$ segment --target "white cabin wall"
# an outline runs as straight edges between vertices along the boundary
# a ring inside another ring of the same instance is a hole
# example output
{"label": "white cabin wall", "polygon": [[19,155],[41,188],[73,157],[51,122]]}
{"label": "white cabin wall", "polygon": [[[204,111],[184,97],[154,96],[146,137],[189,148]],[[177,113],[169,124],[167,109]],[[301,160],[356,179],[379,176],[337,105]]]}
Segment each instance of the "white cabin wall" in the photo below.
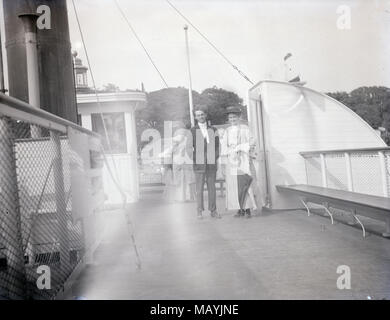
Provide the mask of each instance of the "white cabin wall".
{"label": "white cabin wall", "polygon": [[127,151],[129,159],[129,165],[132,170],[131,170],[129,178],[131,182],[131,193],[135,201],[139,199],[139,176],[138,172],[137,149],[136,125],[134,110],[130,112],[126,112],[125,115],[126,132],[127,146]]}
{"label": "white cabin wall", "polygon": [[96,113],[123,113],[125,122],[126,142],[127,152],[122,154],[106,154],[107,161],[110,165],[110,170],[104,164],[103,171],[103,178],[104,190],[107,197],[105,204],[110,205],[122,205],[122,196],[112,178],[110,172],[111,171],[118,183],[125,193],[127,203],[132,203],[139,200],[139,181],[138,172],[137,149],[135,111],[138,107],[143,107],[146,100],[145,94],[137,92],[123,93],[105,93],[99,95],[100,104],[97,103],[96,96],[92,94],[82,94],[78,95],[79,102],[78,107],[82,120],[82,126],[92,130],[91,114]]}
{"label": "white cabin wall", "polygon": [[307,88],[281,82],[265,81],[252,90],[252,99],[261,94],[263,106],[265,141],[265,146],[268,156],[268,171],[272,208],[277,209],[293,208],[299,206],[297,202],[278,193],[275,186],[281,184],[306,184],[306,173],[304,160],[298,152],[307,151],[358,148],[383,147],[384,143],[378,136],[373,129],[351,110],[331,98]]}

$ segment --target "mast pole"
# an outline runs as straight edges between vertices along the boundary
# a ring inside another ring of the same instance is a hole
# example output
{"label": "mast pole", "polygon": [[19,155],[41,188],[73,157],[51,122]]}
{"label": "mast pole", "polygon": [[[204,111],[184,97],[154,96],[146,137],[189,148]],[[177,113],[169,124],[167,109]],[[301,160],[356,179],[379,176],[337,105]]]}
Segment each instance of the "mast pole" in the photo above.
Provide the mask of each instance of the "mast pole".
{"label": "mast pole", "polygon": [[186,25],[184,26],[185,36],[186,47],[187,65],[188,69],[189,85],[189,104],[190,112],[191,126],[194,126],[194,121],[193,106],[192,87],[191,71],[190,64],[190,57],[188,39],[188,26]]}

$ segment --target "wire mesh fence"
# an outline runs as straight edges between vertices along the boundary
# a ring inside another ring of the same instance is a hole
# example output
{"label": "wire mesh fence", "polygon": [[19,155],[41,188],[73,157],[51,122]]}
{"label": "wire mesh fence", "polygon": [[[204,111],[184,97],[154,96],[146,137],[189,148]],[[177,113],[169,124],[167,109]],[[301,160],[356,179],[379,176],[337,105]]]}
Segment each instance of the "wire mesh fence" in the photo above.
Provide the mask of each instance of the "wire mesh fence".
{"label": "wire mesh fence", "polygon": [[309,156],[305,156],[306,174],[307,180],[307,184],[317,186],[322,186],[321,164],[321,163],[319,155],[307,155]]}
{"label": "wire mesh fence", "polygon": [[386,152],[385,154],[384,152],[385,158],[385,167],[386,173],[388,177],[387,190],[387,194],[390,195],[390,152]]}
{"label": "wire mesh fence", "polygon": [[378,152],[367,152],[363,153],[359,152],[357,153],[351,153],[351,166],[353,182],[353,187],[355,192],[380,196],[384,195],[382,180],[384,179],[387,186],[387,181],[390,178],[387,173],[382,173],[381,170],[380,160]]}
{"label": "wire mesh fence", "polygon": [[[81,262],[93,240],[84,230],[93,228],[92,233],[100,232],[95,225],[99,209],[96,205],[90,210],[94,215],[88,215],[87,220],[75,215],[72,192],[99,193],[97,189],[101,188],[101,183],[89,186],[83,192],[72,177],[72,170],[76,162],[66,129],[61,131],[50,129],[50,125],[41,125],[20,120],[0,113],[0,279],[0,299],[52,299],[62,290],[65,283],[76,267]],[[41,279],[43,272],[39,270],[41,266],[47,266],[50,273]],[[91,161],[84,161],[83,167],[91,166]],[[41,281],[44,287],[36,285]],[[93,178],[99,180],[99,174]]]}
{"label": "wire mesh fence", "polygon": [[339,189],[344,190],[348,190],[348,182],[346,164],[344,154],[336,153],[334,154],[328,154],[325,159],[326,163],[327,184],[329,188]]}
{"label": "wire mesh fence", "polygon": [[368,149],[332,151],[324,151],[301,153],[305,160],[307,180],[308,185],[323,186],[335,189],[346,190],[372,195],[390,197],[390,148],[377,148],[375,149]]}

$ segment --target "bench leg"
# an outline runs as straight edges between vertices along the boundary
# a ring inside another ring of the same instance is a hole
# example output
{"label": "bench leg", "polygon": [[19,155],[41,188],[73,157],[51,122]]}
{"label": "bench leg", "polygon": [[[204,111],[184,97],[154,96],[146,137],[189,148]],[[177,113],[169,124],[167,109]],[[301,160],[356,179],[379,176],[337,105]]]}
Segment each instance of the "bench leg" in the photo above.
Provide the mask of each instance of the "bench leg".
{"label": "bench leg", "polygon": [[332,216],[332,214],[329,214],[329,203],[327,202],[323,202],[322,205],[325,210],[325,213],[322,215],[327,216]]}
{"label": "bench leg", "polygon": [[363,237],[365,238],[366,237],[366,233],[365,228],[363,224],[354,212],[353,211],[353,215],[357,222],[361,225],[363,233]]}
{"label": "bench leg", "polygon": [[390,238],[390,218],[387,218],[386,221],[386,232],[382,233],[382,236],[388,238]]}
{"label": "bench leg", "polygon": [[324,208],[326,212],[330,217],[332,226],[334,223],[333,215],[328,208],[328,205],[326,204],[327,205],[323,205]]}
{"label": "bench leg", "polygon": [[350,211],[352,215],[352,219],[351,220],[347,222],[347,224],[352,226],[356,225],[356,218],[355,220],[356,211],[354,210],[352,210]]}
{"label": "bench leg", "polygon": [[300,200],[305,207],[307,211],[309,217],[311,214],[309,207],[308,208],[306,201],[305,203],[305,198],[300,197]]}

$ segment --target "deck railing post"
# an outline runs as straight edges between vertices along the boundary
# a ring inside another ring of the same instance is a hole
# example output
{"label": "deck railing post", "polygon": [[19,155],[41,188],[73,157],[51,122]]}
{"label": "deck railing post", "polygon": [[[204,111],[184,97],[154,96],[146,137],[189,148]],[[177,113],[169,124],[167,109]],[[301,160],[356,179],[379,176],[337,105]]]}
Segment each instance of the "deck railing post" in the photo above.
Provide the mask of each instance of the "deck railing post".
{"label": "deck railing post", "polygon": [[387,172],[385,156],[383,151],[379,151],[378,153],[379,157],[381,172],[382,181],[382,185],[383,193],[384,197],[389,197],[388,184],[388,176]]}
{"label": "deck railing post", "polygon": [[346,171],[347,175],[348,189],[350,191],[354,191],[353,184],[352,169],[350,155],[348,152],[345,152],[344,155],[346,163]]}
{"label": "deck railing post", "polygon": [[307,157],[305,156],[303,156],[304,160],[305,168],[306,180],[306,184],[309,184],[309,179],[307,165]]}
{"label": "deck railing post", "polygon": [[55,154],[53,170],[54,174],[55,199],[56,207],[56,215],[58,223],[59,229],[59,245],[61,269],[64,275],[66,275],[68,270],[70,261],[69,256],[69,242],[67,220],[67,214],[66,201],[64,181],[64,177],[62,156],[61,147],[61,142],[59,133],[51,131],[51,139],[54,145]]}
{"label": "deck railing post", "polygon": [[320,155],[321,163],[321,167],[322,181],[322,185],[325,189],[327,186],[327,181],[326,164],[325,155],[326,154],[322,153]]}

